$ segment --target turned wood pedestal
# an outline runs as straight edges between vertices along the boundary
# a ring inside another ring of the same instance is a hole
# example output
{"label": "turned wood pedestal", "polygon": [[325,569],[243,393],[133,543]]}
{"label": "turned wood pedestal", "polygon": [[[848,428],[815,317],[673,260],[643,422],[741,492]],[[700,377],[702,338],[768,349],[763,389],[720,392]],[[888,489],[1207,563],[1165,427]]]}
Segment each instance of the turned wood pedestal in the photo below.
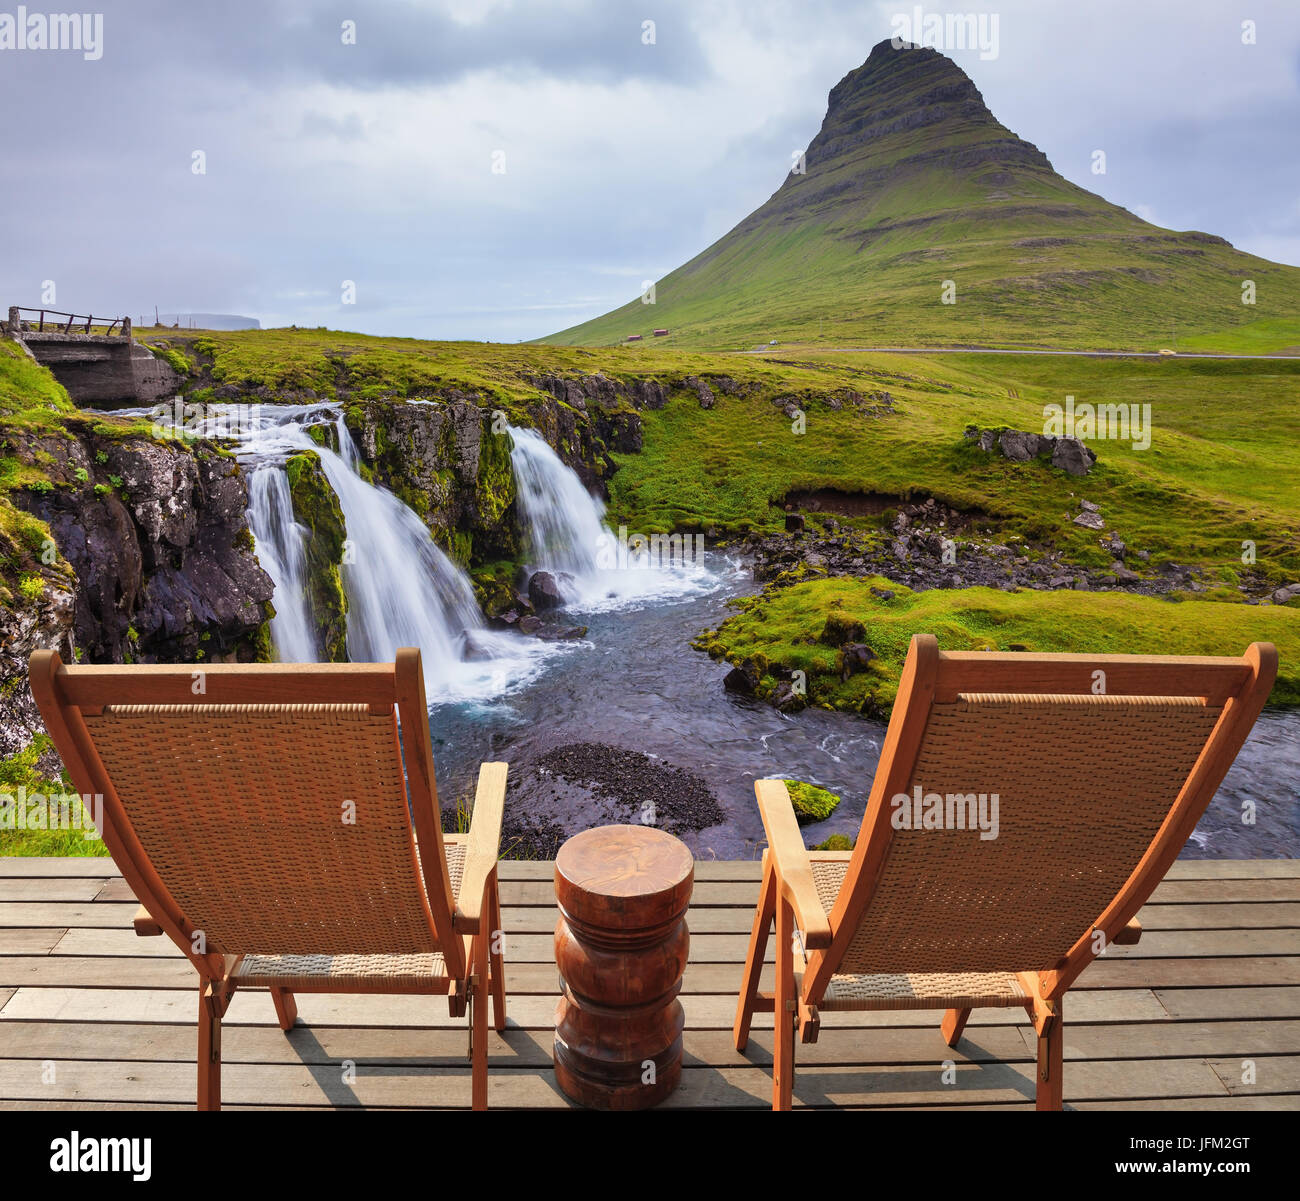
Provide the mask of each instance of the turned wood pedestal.
{"label": "turned wood pedestal", "polygon": [[680,1079],[684,1017],[678,997],[690,942],[685,917],[693,885],[693,859],[683,843],[667,833],[645,826],[606,826],[580,833],[562,845],[555,863],[556,892],[561,915],[554,936],[563,994],[557,1006],[554,1060],[558,1083],[569,1098],[596,1109],[631,1110],[653,1106],[671,1093]]}

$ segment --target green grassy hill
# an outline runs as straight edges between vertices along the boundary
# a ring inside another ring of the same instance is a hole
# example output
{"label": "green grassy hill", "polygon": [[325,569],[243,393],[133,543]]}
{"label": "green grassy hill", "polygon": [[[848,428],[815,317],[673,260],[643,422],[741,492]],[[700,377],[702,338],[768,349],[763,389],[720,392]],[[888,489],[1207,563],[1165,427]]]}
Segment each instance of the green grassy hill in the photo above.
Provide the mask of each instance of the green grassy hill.
{"label": "green grassy hill", "polygon": [[[1300,270],[1241,253],[1219,236],[1161,229],[1059,176],[1042,152],[998,123],[968,76],[948,58],[929,48],[893,49],[887,40],[831,91],[823,127],[806,151],[806,174],[789,174],[775,194],[723,238],[657,283],[654,305],[635,299],[617,310],[543,340],[559,344],[610,345],[642,333],[648,343],[736,349],[772,340],[846,346],[941,346],[970,345],[1153,350],[1164,347],[1268,353],[1300,346]],[[1242,304],[1242,284],[1254,280],[1256,304]],[[942,303],[945,280],[955,285],[955,303]],[[669,328],[667,338],[651,339],[652,329]]]}

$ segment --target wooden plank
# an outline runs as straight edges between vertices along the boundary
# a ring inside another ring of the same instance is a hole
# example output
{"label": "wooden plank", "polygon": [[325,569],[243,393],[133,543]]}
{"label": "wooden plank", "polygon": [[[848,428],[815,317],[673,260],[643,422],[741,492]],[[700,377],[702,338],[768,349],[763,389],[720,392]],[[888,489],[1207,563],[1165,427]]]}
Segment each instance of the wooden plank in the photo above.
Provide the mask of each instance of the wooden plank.
{"label": "wooden plank", "polygon": [[1250,956],[1288,956],[1300,954],[1300,931],[1291,929],[1256,929],[1230,930],[1195,930],[1145,931],[1139,944],[1132,946],[1112,945],[1107,952],[1108,959],[1169,957],[1173,958]]}
{"label": "wooden plank", "polygon": [[0,930],[0,956],[48,954],[66,933],[66,929],[58,928],[10,928]]}
{"label": "wooden plank", "polygon": [[101,901],[126,902],[138,902],[134,893],[123,878],[118,877],[101,881],[94,899]]}
{"label": "wooden plank", "polygon": [[[119,1021],[194,1023],[194,996],[181,990],[41,987],[20,987],[0,1014],[0,1019],[69,1022]],[[298,993],[299,1016],[306,1025],[404,1025],[464,1027],[464,1019],[449,1018],[445,997]],[[1138,989],[1071,993],[1071,1020],[1083,1022],[1165,1022],[1169,1016],[1151,991]],[[826,1030],[895,1027],[935,1027],[940,1011],[822,1012],[822,1026]],[[681,998],[688,1025],[694,1029],[730,1030],[735,1012],[734,995],[696,994]],[[270,995],[263,989],[240,989],[235,995],[225,1019],[226,1025],[265,1024],[272,1021]],[[554,996],[513,996],[508,1005],[509,1017],[517,1025],[537,1029],[553,1027],[555,1003]],[[1022,1009],[979,1009],[972,1016],[968,1028],[1016,1025],[1028,1020]],[[759,1015],[757,1027],[770,1028],[771,1015]]]}
{"label": "wooden plank", "polygon": [[[1169,903],[1144,907],[1139,916],[1145,930],[1300,928],[1300,902],[1270,902],[1262,900],[1254,903],[1232,902]],[[123,879],[49,881],[31,879],[0,882],[0,902],[42,904],[91,901],[130,903],[135,899]],[[550,932],[559,916],[553,893],[548,889],[546,899],[521,905],[516,891],[525,885],[503,886],[503,919],[506,929],[524,932]],[[692,930],[702,933],[747,933],[752,917],[752,897],[749,905],[697,904],[693,901],[686,920]],[[20,909],[5,913],[5,907],[0,907],[0,920],[21,921],[24,915]]]}
{"label": "wooden plank", "polygon": [[[287,1035],[272,1025],[254,1026],[236,1025],[223,1032],[224,1062],[333,1064],[347,1058],[365,1064],[401,1064],[408,1061],[462,1063],[465,1057],[466,1033],[463,1021],[458,1028],[379,1027],[296,1027]],[[194,1030],[180,1025],[132,1023],[58,1023],[18,1021],[5,1027],[10,1058],[132,1060],[192,1062],[194,1053]],[[929,1029],[881,1029],[862,1037],[838,1036],[799,1048],[800,1063],[836,1065],[960,1062],[1031,1061],[1018,1027],[993,1027],[955,1049],[944,1046],[936,1023]],[[683,1062],[688,1066],[771,1066],[773,1034],[770,1030],[756,1031],[744,1056],[735,1052],[730,1031],[686,1029]],[[545,1069],[552,1065],[553,1031],[511,1028],[489,1040],[490,1064]]]}
{"label": "wooden plank", "polygon": [[1231,902],[1300,901],[1300,878],[1220,879],[1213,880],[1167,879],[1154,890],[1147,904],[1182,904],[1208,902],[1226,903]]}
{"label": "wooden plank", "polygon": [[1300,956],[1164,959],[1159,958],[1113,957],[1108,955],[1093,962],[1080,977],[1078,985],[1090,989],[1113,987],[1147,987],[1155,989],[1181,987],[1234,987],[1280,985],[1300,985]]}
{"label": "wooden plank", "polygon": [[193,991],[197,986],[198,974],[187,960],[179,955],[167,958],[147,957],[129,958],[121,957],[27,956],[0,956],[0,986],[115,988],[173,988]]}
{"label": "wooden plank", "polygon": [[5,1005],[14,994],[15,988],[0,988],[0,1011],[2,1011]]}
{"label": "wooden plank", "polygon": [[[223,1099],[233,1105],[267,1104],[347,1108],[419,1105],[435,1108],[469,1106],[469,1065],[357,1065],[354,1076],[345,1077],[339,1065],[231,1063],[223,1070]],[[1028,1063],[955,1064],[946,1086],[939,1066],[901,1065],[879,1069],[841,1066],[810,1066],[795,1076],[795,1105],[816,1107],[1017,1103],[1032,1108],[1032,1067]],[[0,1060],[0,1095],[38,1101],[111,1101],[124,1104],[193,1101],[194,1065],[175,1062],[131,1062],[65,1061],[56,1063],[53,1082],[38,1060]],[[1227,1091],[1209,1065],[1199,1060],[1073,1064],[1065,1082],[1066,1102],[1144,1098],[1159,1084],[1158,1097],[1223,1096]],[[770,1073],[761,1066],[683,1068],[681,1085],[663,1105],[668,1109],[767,1108],[770,1104]],[[496,1107],[569,1108],[549,1072],[497,1067],[489,1079],[489,1104]]]}
{"label": "wooden plank", "polygon": [[[1159,998],[1161,989],[1226,988],[1228,992],[1271,986],[1300,985],[1300,959],[1260,958],[1212,960],[1101,960],[1089,968],[1076,991],[1092,991],[1152,989]],[[195,986],[196,975],[187,961],[175,950],[169,956],[86,956],[60,955],[0,956],[0,986],[177,989],[189,991]],[[684,975],[683,995],[712,994],[733,997],[738,991],[742,970],[741,964],[693,964]],[[507,961],[507,978],[511,995],[556,995],[558,972],[554,964],[524,964]],[[765,971],[760,986],[769,990],[773,984],[770,965]],[[136,940],[136,950],[144,952],[154,940]]]}
{"label": "wooden plank", "polygon": [[47,878],[92,877],[99,878],[120,877],[120,872],[111,858],[106,856],[64,857],[28,857],[0,856],[0,879],[38,877]]}
{"label": "wooden plank", "polygon": [[36,878],[0,879],[0,902],[87,902],[94,899],[104,885],[104,881],[96,878],[82,878],[48,879]]}
{"label": "wooden plank", "polygon": [[1138,915],[1145,931],[1184,929],[1225,929],[1300,928],[1300,903],[1277,902],[1264,904],[1202,904],[1145,906]]}
{"label": "wooden plank", "polygon": [[[1107,959],[1289,956],[1300,955],[1300,930],[1268,930],[1161,931],[1145,932],[1141,943],[1134,947],[1113,946],[1107,953]],[[139,939],[128,926],[134,906],[114,904],[100,906],[124,911],[128,918],[97,928],[70,928],[56,943],[55,954],[87,955],[163,956],[180,954],[168,938]],[[696,934],[691,937],[690,963],[742,964],[748,941],[745,935]],[[513,934],[507,925],[507,962],[554,964],[553,937],[549,934]],[[9,932],[0,928],[0,949]]]}
{"label": "wooden plank", "polygon": [[0,902],[0,927],[62,927],[107,928],[128,926],[136,908],[134,903],[121,904],[97,902],[76,903],[52,902]]}
{"label": "wooden plank", "polygon": [[[174,957],[185,958],[168,936],[145,938],[136,935],[133,929],[128,926],[124,928],[109,928],[97,929],[75,928],[64,930],[53,946],[53,954],[111,957],[115,956],[161,958]],[[0,929],[0,946],[7,931]]]}
{"label": "wooden plank", "polygon": [[1114,1100],[1103,1102],[1075,1102],[1069,1107],[1083,1111],[1094,1110],[1137,1111],[1293,1111],[1300,1110],[1300,1095],[1268,1095],[1232,1095],[1203,1098],[1173,1098],[1155,1097],[1136,1101]]}
{"label": "wooden plank", "polygon": [[[1064,1054],[1066,1059],[1110,1059],[1172,1057],[1181,1058],[1219,1056],[1268,1056],[1300,1048],[1300,1021],[1293,1020],[1193,1021],[1174,1021],[1158,1024],[1122,1024],[1094,1025],[1066,1022],[1064,1028]],[[1036,1037],[1031,1027],[1016,1028],[1024,1041],[1026,1054],[1035,1052]]]}
{"label": "wooden plank", "polygon": [[1165,878],[1171,880],[1200,879],[1229,879],[1300,878],[1300,860],[1290,859],[1226,860],[1197,859],[1179,859],[1172,865]]}
{"label": "wooden plank", "polygon": [[1239,1057],[1211,1059],[1210,1064],[1229,1093],[1234,1095],[1260,1093],[1300,1093],[1300,1055],[1283,1056]]}
{"label": "wooden plank", "polygon": [[1266,987],[1262,988],[1243,988],[1159,989],[1154,994],[1173,1020],[1293,1018],[1300,1017],[1300,987]]}

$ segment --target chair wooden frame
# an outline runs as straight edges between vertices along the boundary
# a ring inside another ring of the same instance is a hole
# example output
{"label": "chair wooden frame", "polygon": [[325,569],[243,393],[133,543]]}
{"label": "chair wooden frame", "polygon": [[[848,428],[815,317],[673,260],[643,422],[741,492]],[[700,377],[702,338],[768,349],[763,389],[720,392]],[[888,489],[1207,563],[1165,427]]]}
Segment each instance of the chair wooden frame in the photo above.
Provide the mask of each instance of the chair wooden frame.
{"label": "chair wooden frame", "polygon": [[[420,651],[399,649],[393,664],[107,665],[68,666],[52,651],[36,651],[29,660],[30,685],[50,735],[78,791],[102,795],[101,837],[140,905],[133,923],[139,936],[166,934],[192,963],[199,975],[198,1052],[198,1109],[221,1108],[221,1023],[237,987],[250,987],[236,977],[243,955],[195,951],[195,927],[186,917],[138,839],[84,719],[100,715],[108,705],[234,705],[365,704],[373,715],[397,714],[404,736],[400,751],[394,737],[394,752],[404,760],[408,799],[430,932],[445,960],[445,973],[392,987],[379,980],[371,991],[446,994],[451,1016],[469,1016],[473,1108],[486,1109],[488,998],[496,1031],[505,1029],[506,1015],[497,863],[507,769],[504,763],[484,763],[481,768],[469,835],[444,835],[441,827]],[[297,1017],[292,989],[269,987],[280,1028],[289,1031]],[[453,893],[445,846],[459,841],[467,845],[460,887]],[[310,991],[358,991],[323,978],[310,984]],[[204,688],[197,695],[193,684],[201,677]]]}
{"label": "chair wooden frame", "polygon": [[[819,897],[807,852],[782,779],[757,780],[756,794],[768,844],[733,1032],[737,1051],[745,1049],[754,1012],[772,1013],[775,1021],[773,1109],[791,1108],[796,1031],[805,1044],[817,1041],[820,1025],[819,1007],[870,902],[892,840],[889,798],[908,790],[933,704],[955,702],[962,693],[1081,694],[1088,692],[1093,671],[1104,670],[1108,695],[1194,697],[1222,710],[1163,823],[1126,882],[1099,915],[1080,915],[1080,936],[1051,970],[1016,973],[1037,1035],[1036,1108],[1049,1111],[1062,1108],[1062,1024],[1064,995],[1104,945],[1136,943],[1142,932],[1136,916],[1177,857],[1245,741],[1274,684],[1278,659],[1274,645],[1254,642],[1241,658],[940,652],[934,635],[916,635],[912,639],[857,843],[851,854],[840,890],[829,914]],[[946,1044],[957,1045],[971,1009],[950,1008],[940,1026]],[[775,923],[775,992],[759,991],[767,943]]]}

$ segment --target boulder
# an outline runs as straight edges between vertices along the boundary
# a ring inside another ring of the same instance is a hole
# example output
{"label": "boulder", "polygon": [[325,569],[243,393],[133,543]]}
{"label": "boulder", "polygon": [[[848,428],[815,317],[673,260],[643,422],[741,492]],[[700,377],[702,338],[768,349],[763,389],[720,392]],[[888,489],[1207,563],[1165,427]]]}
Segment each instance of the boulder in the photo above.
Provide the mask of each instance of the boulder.
{"label": "boulder", "polygon": [[546,571],[537,571],[528,580],[528,597],[534,610],[541,612],[561,607],[564,602],[554,575]]}
{"label": "boulder", "polygon": [[715,396],[711,389],[701,380],[696,376],[689,376],[684,381],[685,385],[696,393],[701,408],[706,410],[714,408],[715,403]]}
{"label": "boulder", "polygon": [[585,626],[573,626],[569,627],[547,627],[537,631],[537,638],[549,641],[578,640],[586,637],[589,628]]}
{"label": "boulder", "polygon": [[864,641],[865,636],[865,628],[862,622],[832,610],[827,616],[818,641],[825,645],[843,648],[845,644]]}
{"label": "boulder", "polygon": [[1012,461],[1028,461],[1036,457],[1045,449],[1050,452],[1053,440],[1034,433],[1012,430],[1003,430],[1000,436],[999,445],[1003,456]]}
{"label": "boulder", "polygon": [[762,676],[761,669],[753,659],[747,657],[724,677],[723,682],[724,690],[751,697],[756,695]]}
{"label": "boulder", "polygon": [[806,705],[806,700],[804,696],[795,690],[792,684],[788,682],[783,682],[778,684],[771,694],[769,701],[779,712],[793,712],[803,709]]}
{"label": "boulder", "polygon": [[1051,457],[1052,466],[1063,469],[1072,476],[1086,476],[1096,461],[1097,455],[1078,438],[1056,438]]}
{"label": "boulder", "polygon": [[846,680],[852,675],[867,670],[871,662],[876,656],[869,646],[860,642],[849,642],[842,645],[837,656],[837,670],[842,680]]}

